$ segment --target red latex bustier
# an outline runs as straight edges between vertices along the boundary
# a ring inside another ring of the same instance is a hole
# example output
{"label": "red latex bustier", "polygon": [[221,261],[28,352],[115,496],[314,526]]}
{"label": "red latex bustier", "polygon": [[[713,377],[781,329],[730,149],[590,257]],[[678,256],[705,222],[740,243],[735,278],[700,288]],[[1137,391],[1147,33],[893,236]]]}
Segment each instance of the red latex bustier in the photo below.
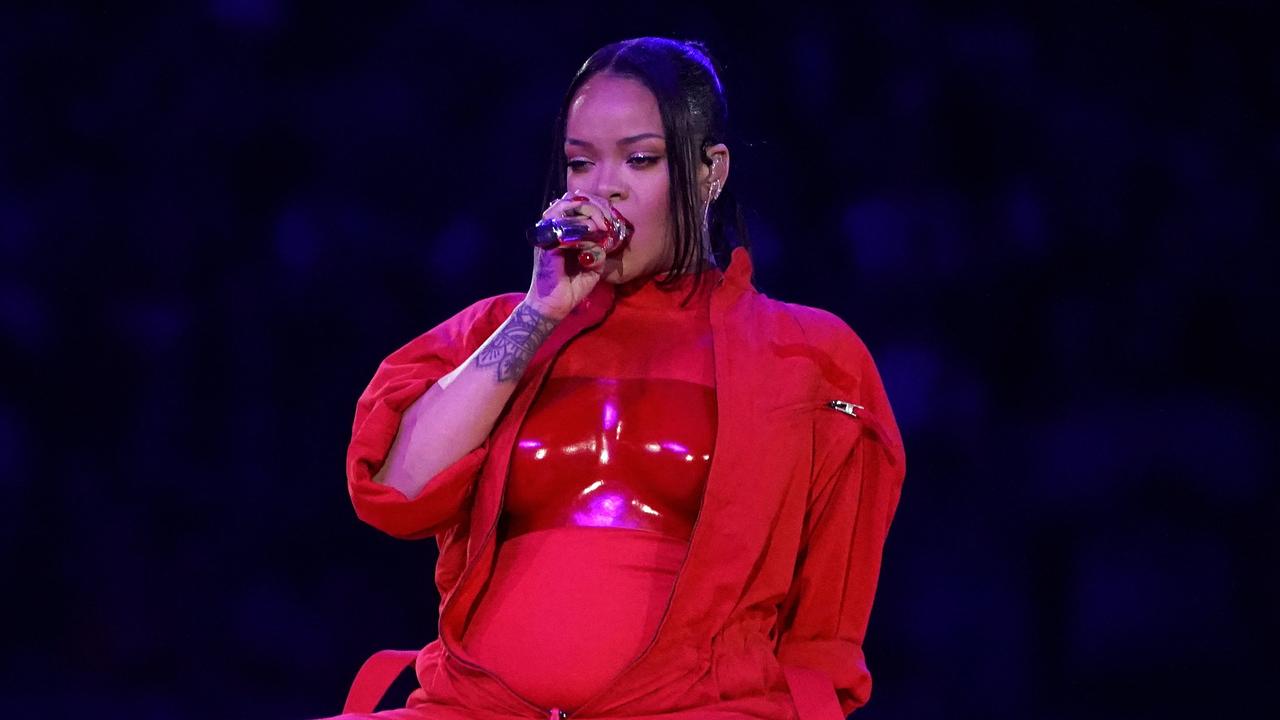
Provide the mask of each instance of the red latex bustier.
{"label": "red latex bustier", "polygon": [[678,307],[690,285],[673,292],[660,291],[653,283],[619,288],[613,313],[596,329],[573,341],[558,359],[521,428],[513,454],[504,505],[506,537],[557,527],[607,527],[649,530],[688,541],[699,507],[715,441],[716,409],[707,300],[719,271],[709,271],[702,287],[686,308]]}
{"label": "red latex bustier", "polygon": [[537,410],[524,423],[512,459],[506,502],[508,538],[536,530],[570,526],[626,528],[648,530],[688,540],[697,513],[713,450],[716,415],[714,389],[697,383],[669,379],[564,377],[548,379],[537,401]]}

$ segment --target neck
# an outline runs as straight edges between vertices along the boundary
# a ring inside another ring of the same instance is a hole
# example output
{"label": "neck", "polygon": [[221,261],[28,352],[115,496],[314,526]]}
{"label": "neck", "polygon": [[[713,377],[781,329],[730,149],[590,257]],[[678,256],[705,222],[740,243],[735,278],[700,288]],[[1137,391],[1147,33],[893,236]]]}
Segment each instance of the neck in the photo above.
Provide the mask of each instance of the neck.
{"label": "neck", "polygon": [[[670,270],[638,277],[616,285],[615,306],[627,310],[689,311],[707,308],[710,293],[724,273],[711,265],[699,274],[690,273],[676,277],[673,282],[659,286],[659,281],[664,281],[671,275]],[[687,296],[688,303],[680,307]]]}

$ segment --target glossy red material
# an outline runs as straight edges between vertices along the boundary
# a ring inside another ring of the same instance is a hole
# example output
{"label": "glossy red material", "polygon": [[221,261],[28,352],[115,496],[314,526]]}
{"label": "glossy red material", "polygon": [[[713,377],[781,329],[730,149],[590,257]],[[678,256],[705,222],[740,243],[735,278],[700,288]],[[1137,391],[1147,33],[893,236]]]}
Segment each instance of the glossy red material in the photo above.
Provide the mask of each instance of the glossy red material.
{"label": "glossy red material", "polygon": [[508,538],[532,531],[561,527],[598,527],[649,530],[687,541],[691,534],[713,452],[716,416],[714,388],[679,380],[631,378],[587,378],[567,377],[548,380],[518,437],[512,460],[504,511]]}

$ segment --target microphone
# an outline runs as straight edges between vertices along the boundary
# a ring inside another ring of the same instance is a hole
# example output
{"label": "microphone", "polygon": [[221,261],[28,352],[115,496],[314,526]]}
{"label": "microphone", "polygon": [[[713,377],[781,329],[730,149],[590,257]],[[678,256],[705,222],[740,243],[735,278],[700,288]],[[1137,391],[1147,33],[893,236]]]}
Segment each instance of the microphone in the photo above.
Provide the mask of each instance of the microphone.
{"label": "microphone", "polygon": [[[531,245],[545,249],[553,249],[585,242],[591,242],[600,245],[608,255],[624,247],[634,233],[634,225],[615,208],[610,208],[614,216],[611,220],[609,229],[597,231],[584,217],[560,218],[548,218],[540,221],[527,231],[526,238]],[[586,199],[579,196],[573,199]]]}
{"label": "microphone", "polygon": [[567,218],[549,218],[540,221],[527,232],[527,238],[531,245],[545,249],[552,249],[564,244],[590,241],[600,243],[609,233],[597,230],[587,223],[574,221]]}

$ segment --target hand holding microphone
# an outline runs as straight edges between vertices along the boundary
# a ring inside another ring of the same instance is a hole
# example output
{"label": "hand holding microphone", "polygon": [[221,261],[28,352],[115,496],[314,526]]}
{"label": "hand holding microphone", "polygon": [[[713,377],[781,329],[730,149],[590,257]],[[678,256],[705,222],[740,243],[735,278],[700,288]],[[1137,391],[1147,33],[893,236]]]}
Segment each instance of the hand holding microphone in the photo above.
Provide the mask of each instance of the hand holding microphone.
{"label": "hand holding microphone", "polygon": [[[587,242],[601,245],[606,254],[611,254],[625,246],[634,232],[634,226],[615,208],[598,198],[579,193],[569,198],[570,202],[587,202],[597,204],[588,206],[592,210],[603,209],[605,213],[602,219],[589,212],[579,212],[577,217],[547,217],[544,212],[544,218],[528,231],[527,238],[532,245],[546,249],[570,246],[575,247]],[[588,256],[582,258],[584,264],[591,264],[595,258]],[[559,200],[552,203],[551,210],[558,204]]]}
{"label": "hand holding microphone", "polygon": [[531,285],[524,303],[545,316],[557,320],[562,319],[588,294],[603,275],[608,255],[619,253],[628,243],[635,227],[603,198],[579,191],[566,194],[552,203],[544,212],[539,223],[528,231],[527,239],[534,247],[534,270]]}

